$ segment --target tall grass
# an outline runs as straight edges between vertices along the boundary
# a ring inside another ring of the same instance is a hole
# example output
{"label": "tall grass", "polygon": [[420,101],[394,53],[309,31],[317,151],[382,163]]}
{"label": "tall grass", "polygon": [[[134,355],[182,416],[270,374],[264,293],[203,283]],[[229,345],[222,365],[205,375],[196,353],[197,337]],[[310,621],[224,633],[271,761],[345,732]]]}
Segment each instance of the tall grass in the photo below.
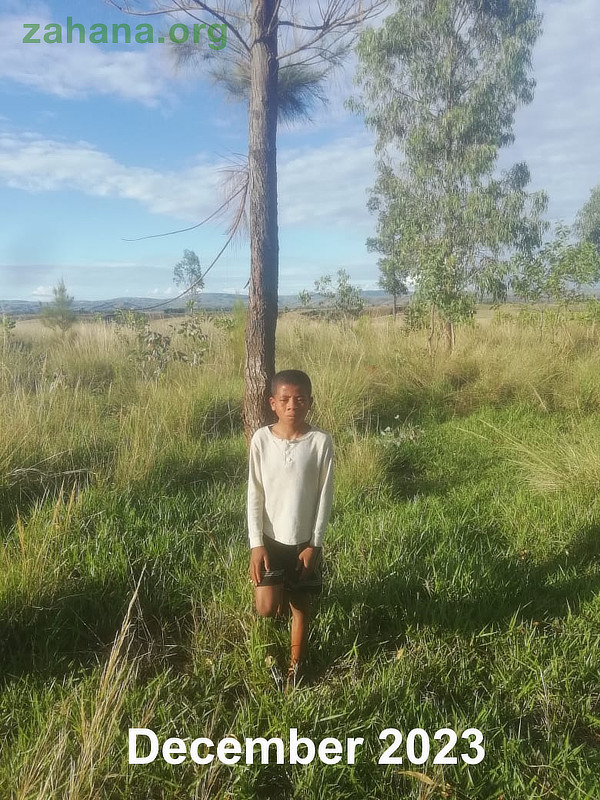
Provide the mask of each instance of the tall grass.
{"label": "tall grass", "polygon": [[[77,690],[71,698],[70,709],[80,712],[73,719],[65,718],[64,709],[59,708],[52,714],[20,772],[14,794],[15,800],[38,800],[43,797],[52,800],[91,800],[102,796],[105,780],[111,769],[108,759],[110,753],[118,748],[119,726],[127,696],[134,684],[137,671],[136,661],[130,657],[132,611],[138,595],[139,583],[134,592],[106,662],[102,669],[92,698]],[[77,748],[72,747],[74,738],[77,742]]]}
{"label": "tall grass", "polygon": [[[328,324],[288,313],[278,323],[278,368],[306,368],[314,383],[313,423],[333,432],[336,452],[336,494],[325,550],[326,587],[311,624],[309,683],[286,696],[276,692],[269,666],[288,655],[288,626],[253,617],[244,517],[246,452],[241,425],[241,322],[231,332],[206,322],[207,350],[201,364],[170,361],[155,375],[137,367],[135,336],[106,323],[80,324],[66,337],[54,337],[34,323],[19,323],[4,356],[0,378],[0,638],[0,740],[0,799],[166,798],[347,800],[358,797],[455,798],[597,798],[599,755],[600,594],[598,460],[600,394],[599,343],[596,333],[574,322],[552,337],[510,323],[460,329],[455,355],[427,357],[424,333],[409,333],[386,317]],[[364,752],[357,766],[236,765],[127,765],[127,729],[146,725],[165,737],[286,736],[291,726],[311,738],[365,736]],[[474,725],[485,735],[487,754],[482,765],[379,766],[379,732],[387,727],[461,730]],[[178,350],[187,346],[166,320],[156,324]]]}
{"label": "tall grass", "polygon": [[534,438],[524,442],[507,432],[498,432],[507,453],[507,459],[516,465],[533,488],[544,492],[577,491],[583,495],[600,491],[600,431],[597,418],[574,420],[566,430],[551,431],[541,428]]}

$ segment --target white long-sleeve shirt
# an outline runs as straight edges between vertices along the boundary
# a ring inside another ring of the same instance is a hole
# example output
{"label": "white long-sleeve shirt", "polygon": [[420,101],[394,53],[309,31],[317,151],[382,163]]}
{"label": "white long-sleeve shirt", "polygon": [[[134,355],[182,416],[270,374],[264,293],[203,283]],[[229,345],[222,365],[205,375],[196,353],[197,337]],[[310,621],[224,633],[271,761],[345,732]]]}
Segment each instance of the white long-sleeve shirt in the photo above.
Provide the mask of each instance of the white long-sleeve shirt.
{"label": "white long-sleeve shirt", "polygon": [[269,425],[257,430],[251,439],[249,457],[248,507],[248,524],[250,548],[263,545],[263,535],[285,544],[298,544],[309,541],[312,546],[321,546],[331,509],[333,496],[333,443],[329,434],[313,426],[308,432],[294,440],[281,439],[273,433]]}

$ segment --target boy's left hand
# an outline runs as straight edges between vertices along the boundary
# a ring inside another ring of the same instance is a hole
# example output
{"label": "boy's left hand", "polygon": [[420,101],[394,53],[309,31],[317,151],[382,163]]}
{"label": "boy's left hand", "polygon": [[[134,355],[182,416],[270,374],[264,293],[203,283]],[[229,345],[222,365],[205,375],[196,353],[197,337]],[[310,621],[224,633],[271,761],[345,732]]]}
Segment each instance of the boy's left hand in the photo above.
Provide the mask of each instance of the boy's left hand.
{"label": "boy's left hand", "polygon": [[321,554],[321,547],[308,546],[301,551],[298,555],[299,567],[299,579],[301,580],[312,574],[317,564]]}

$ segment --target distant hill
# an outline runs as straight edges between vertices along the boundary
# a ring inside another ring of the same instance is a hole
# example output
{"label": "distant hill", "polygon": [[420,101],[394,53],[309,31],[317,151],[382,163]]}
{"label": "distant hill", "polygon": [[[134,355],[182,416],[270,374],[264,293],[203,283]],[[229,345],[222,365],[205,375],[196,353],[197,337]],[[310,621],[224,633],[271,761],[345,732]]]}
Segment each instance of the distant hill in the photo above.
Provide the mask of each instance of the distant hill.
{"label": "distant hill", "polygon": [[[155,308],[157,312],[172,313],[185,310],[185,300],[181,299],[163,302],[155,298],[127,297],[120,297],[102,301],[74,300],[73,309],[78,312],[88,314],[100,313],[109,314],[119,308],[149,311]],[[205,293],[200,296],[199,309],[228,311],[232,309],[235,303],[241,301],[246,305],[248,297],[240,295],[221,293]],[[10,300],[0,300],[0,311],[12,315],[38,315],[44,303],[37,301]],[[382,291],[370,290],[361,293],[366,305],[380,305],[391,304],[391,297]],[[297,295],[284,295],[279,297],[279,309],[288,308],[292,309],[300,306]]]}

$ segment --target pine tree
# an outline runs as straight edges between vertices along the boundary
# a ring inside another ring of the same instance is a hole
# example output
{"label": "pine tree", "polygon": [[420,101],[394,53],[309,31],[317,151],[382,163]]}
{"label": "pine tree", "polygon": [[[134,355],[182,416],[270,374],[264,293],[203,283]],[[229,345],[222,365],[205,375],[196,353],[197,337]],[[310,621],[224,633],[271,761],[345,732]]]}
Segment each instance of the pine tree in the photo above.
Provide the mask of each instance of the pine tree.
{"label": "pine tree", "polygon": [[[348,52],[363,23],[383,10],[387,0],[329,0],[314,4],[281,3],[277,0],[169,0],[159,9],[141,10],[148,4],[129,0],[108,0],[113,6],[137,16],[160,13],[180,15],[184,13],[196,22],[216,21],[227,26],[227,47],[218,52],[219,63],[227,66],[212,72],[230,93],[248,101],[248,177],[247,188],[250,243],[250,273],[245,345],[243,420],[246,438],[272,418],[269,404],[270,382],[275,370],[275,338],[278,310],[279,246],[276,145],[278,120],[282,117],[292,119],[305,109],[309,100],[320,96],[320,83]],[[197,55],[214,63],[215,54],[205,50]]]}
{"label": "pine tree", "polygon": [[54,300],[43,306],[40,316],[41,323],[53,329],[58,329],[64,335],[76,320],[76,315],[72,308],[74,298],[68,294],[63,278],[53,289]]}

